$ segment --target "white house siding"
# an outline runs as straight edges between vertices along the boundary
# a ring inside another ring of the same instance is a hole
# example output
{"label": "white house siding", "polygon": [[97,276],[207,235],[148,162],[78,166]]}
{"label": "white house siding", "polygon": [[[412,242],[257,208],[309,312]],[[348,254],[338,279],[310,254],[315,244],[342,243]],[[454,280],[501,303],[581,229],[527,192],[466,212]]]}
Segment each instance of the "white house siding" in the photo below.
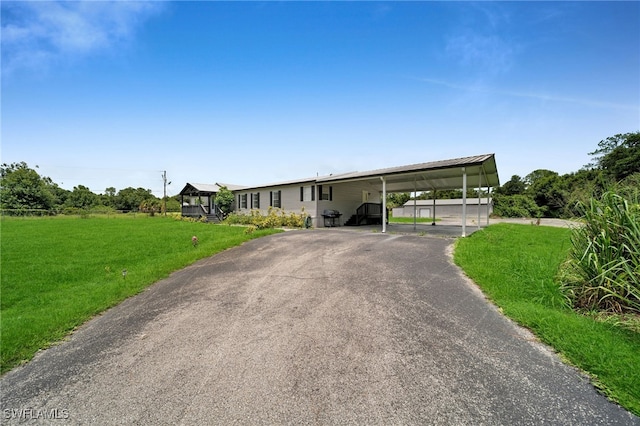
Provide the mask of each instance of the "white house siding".
{"label": "white house siding", "polygon": [[[299,214],[303,212],[311,215],[313,227],[324,227],[323,211],[327,209],[337,210],[341,213],[340,224],[344,223],[351,215],[355,214],[357,209],[362,204],[363,190],[368,192],[368,202],[375,203],[381,203],[381,194],[377,191],[373,191],[364,184],[358,182],[329,184],[323,184],[322,189],[325,194],[331,192],[331,200],[322,200],[319,186],[314,182],[301,182],[296,184],[241,190],[235,192],[236,214],[249,214],[253,210],[259,211],[263,216],[268,213],[270,205],[270,191],[281,191],[281,208],[286,214],[293,213]],[[252,207],[252,196],[255,192],[260,194],[260,208]],[[247,203],[246,208],[242,208],[239,199],[245,193],[247,197]],[[300,201],[300,190],[303,186],[304,196],[304,201]],[[310,201],[312,185],[314,192],[314,201]]]}
{"label": "white house siding", "polygon": [[320,200],[318,203],[318,212],[319,222],[315,225],[319,227],[324,226],[322,212],[326,209],[337,210],[343,215],[340,219],[340,224],[343,224],[351,215],[355,214],[357,209],[362,203],[363,191],[368,191],[368,202],[375,203],[380,203],[381,198],[379,191],[373,191],[364,184],[357,182],[348,182],[346,183],[340,183],[329,185],[323,185],[323,187],[327,186],[332,186],[332,200]]}
{"label": "white house siding", "polygon": [[[235,194],[236,213],[241,214],[249,214],[253,211],[258,211],[263,215],[268,214],[271,203],[271,192],[280,191],[281,199],[280,208],[287,214],[293,213],[300,214],[304,212],[314,217],[315,215],[315,201],[307,200],[300,202],[300,187],[309,187],[314,184],[308,183],[285,185],[237,191]],[[260,193],[259,208],[252,206],[252,194]],[[247,194],[247,202],[246,209],[242,207],[238,197]],[[310,195],[310,189],[307,189],[306,194]]]}

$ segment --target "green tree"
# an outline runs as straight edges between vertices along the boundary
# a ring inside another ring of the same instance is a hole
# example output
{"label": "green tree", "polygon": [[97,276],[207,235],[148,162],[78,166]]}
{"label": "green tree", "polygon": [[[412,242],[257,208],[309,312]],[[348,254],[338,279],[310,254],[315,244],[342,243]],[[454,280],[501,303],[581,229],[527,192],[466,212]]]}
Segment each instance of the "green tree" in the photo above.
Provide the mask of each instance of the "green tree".
{"label": "green tree", "polygon": [[24,161],[19,163],[5,164],[0,165],[0,207],[4,209],[27,210],[27,209],[50,210],[54,205],[55,198],[51,190],[51,180],[40,176],[35,170],[30,168]]}
{"label": "green tree", "polygon": [[154,198],[152,199],[147,199],[141,202],[139,207],[139,211],[150,214],[150,216],[155,216],[155,213],[162,211],[162,203],[160,199]]}
{"label": "green tree", "polygon": [[555,172],[543,169],[539,169],[534,171],[525,177],[525,182],[527,186],[525,194],[530,196],[541,209],[544,217],[561,217],[564,211],[567,202],[563,179]]}
{"label": "green tree", "polygon": [[105,189],[104,193],[101,197],[101,203],[106,206],[109,207],[116,208],[116,196],[117,192],[115,188],[113,187],[109,187]]}
{"label": "green tree", "polygon": [[95,206],[99,204],[99,196],[91,191],[89,188],[82,185],[77,185],[79,186],[74,187],[73,191],[69,194],[65,204],[68,207],[76,208],[81,209],[88,209]]}
{"label": "green tree", "polygon": [[386,204],[388,208],[394,208],[402,206],[411,199],[410,193],[391,193],[387,195],[387,202]]}
{"label": "green tree", "polygon": [[534,201],[530,196],[522,194],[506,195],[495,193],[492,198],[493,206],[493,214],[499,217],[514,217],[523,218],[542,217],[543,211]]}
{"label": "green tree", "polygon": [[217,193],[214,201],[217,206],[222,210],[225,215],[231,213],[234,200],[233,192],[229,190],[226,186],[222,186]]}
{"label": "green tree", "polygon": [[577,172],[571,173],[561,176],[566,192],[566,202],[564,211],[562,216],[567,217],[572,217],[581,216],[583,212],[577,207],[582,204],[587,205],[592,198],[600,199],[609,186],[609,179],[604,176],[602,170],[598,169],[589,169],[583,168]]}
{"label": "green tree", "polygon": [[525,183],[521,178],[521,177],[517,175],[513,175],[510,180],[503,185],[497,188],[496,189],[495,194],[508,195],[516,195],[523,194],[526,188]]}
{"label": "green tree", "polygon": [[635,173],[640,172],[640,132],[619,134],[606,138],[598,143],[599,148],[589,154],[595,157],[595,166],[603,170],[607,176],[611,177],[614,181],[619,181]]}
{"label": "green tree", "polygon": [[147,200],[155,199],[156,197],[152,194],[151,190],[140,188],[134,189],[132,186],[119,191],[115,198],[115,206],[117,210],[132,211],[137,211],[142,203]]}
{"label": "green tree", "polygon": [[169,212],[180,212],[181,210],[181,206],[179,196],[175,196],[173,197],[168,197],[166,203],[166,211]]}
{"label": "green tree", "polygon": [[71,191],[64,189],[60,187],[55,183],[51,182],[49,188],[54,198],[53,209],[59,210],[63,208],[67,199],[71,195]]}

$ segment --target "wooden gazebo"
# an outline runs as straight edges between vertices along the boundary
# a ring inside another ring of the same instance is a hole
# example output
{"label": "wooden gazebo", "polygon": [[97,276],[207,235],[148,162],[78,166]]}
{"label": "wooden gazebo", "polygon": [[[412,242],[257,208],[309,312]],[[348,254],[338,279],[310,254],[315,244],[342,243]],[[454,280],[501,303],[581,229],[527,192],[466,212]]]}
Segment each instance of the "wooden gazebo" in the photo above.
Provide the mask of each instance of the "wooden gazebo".
{"label": "wooden gazebo", "polygon": [[220,210],[215,204],[215,198],[221,187],[216,184],[209,184],[187,183],[180,193],[181,201],[181,212],[183,216],[198,218],[205,217],[210,221],[215,220],[221,220],[222,216]]}

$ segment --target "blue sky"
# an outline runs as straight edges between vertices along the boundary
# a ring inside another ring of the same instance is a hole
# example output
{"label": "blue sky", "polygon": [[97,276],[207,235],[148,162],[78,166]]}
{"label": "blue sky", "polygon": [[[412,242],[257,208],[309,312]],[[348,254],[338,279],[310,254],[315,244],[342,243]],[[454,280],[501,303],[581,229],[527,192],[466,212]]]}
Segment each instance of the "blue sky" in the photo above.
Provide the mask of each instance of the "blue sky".
{"label": "blue sky", "polygon": [[145,187],[162,196],[161,171],[167,170],[170,196],[178,193],[187,182],[255,185],[326,174],[367,170],[495,152],[501,181],[541,168],[562,173],[575,172],[590,161],[589,155],[606,136],[640,130],[640,2],[331,2],[2,2],[2,98],[1,159],[3,163],[24,161],[68,190],[83,184],[98,194],[106,188]]}

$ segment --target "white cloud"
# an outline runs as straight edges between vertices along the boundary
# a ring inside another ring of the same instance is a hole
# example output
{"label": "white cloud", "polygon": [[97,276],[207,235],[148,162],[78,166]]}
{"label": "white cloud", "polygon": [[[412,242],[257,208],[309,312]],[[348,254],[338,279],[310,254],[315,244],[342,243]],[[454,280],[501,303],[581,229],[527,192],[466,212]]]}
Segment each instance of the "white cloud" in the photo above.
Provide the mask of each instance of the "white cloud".
{"label": "white cloud", "polygon": [[446,51],[451,57],[465,66],[480,72],[492,74],[501,74],[507,71],[511,68],[514,54],[514,48],[506,41],[496,35],[484,35],[469,33],[450,37],[447,42]]}
{"label": "white cloud", "polygon": [[165,5],[159,2],[116,1],[104,2],[2,2],[2,63],[3,73],[26,69],[39,69],[49,67],[55,60],[72,58],[111,48],[130,41],[139,25],[146,19],[159,11]]}
{"label": "white cloud", "polygon": [[417,80],[427,83],[442,86],[461,91],[482,93],[539,100],[543,101],[571,103],[591,107],[614,109],[639,110],[637,105],[616,103],[602,100],[595,100],[583,98],[578,98],[556,94],[518,91],[516,90],[504,90],[496,89],[492,87],[483,85],[468,85],[460,84],[438,79],[428,78],[418,78]]}

